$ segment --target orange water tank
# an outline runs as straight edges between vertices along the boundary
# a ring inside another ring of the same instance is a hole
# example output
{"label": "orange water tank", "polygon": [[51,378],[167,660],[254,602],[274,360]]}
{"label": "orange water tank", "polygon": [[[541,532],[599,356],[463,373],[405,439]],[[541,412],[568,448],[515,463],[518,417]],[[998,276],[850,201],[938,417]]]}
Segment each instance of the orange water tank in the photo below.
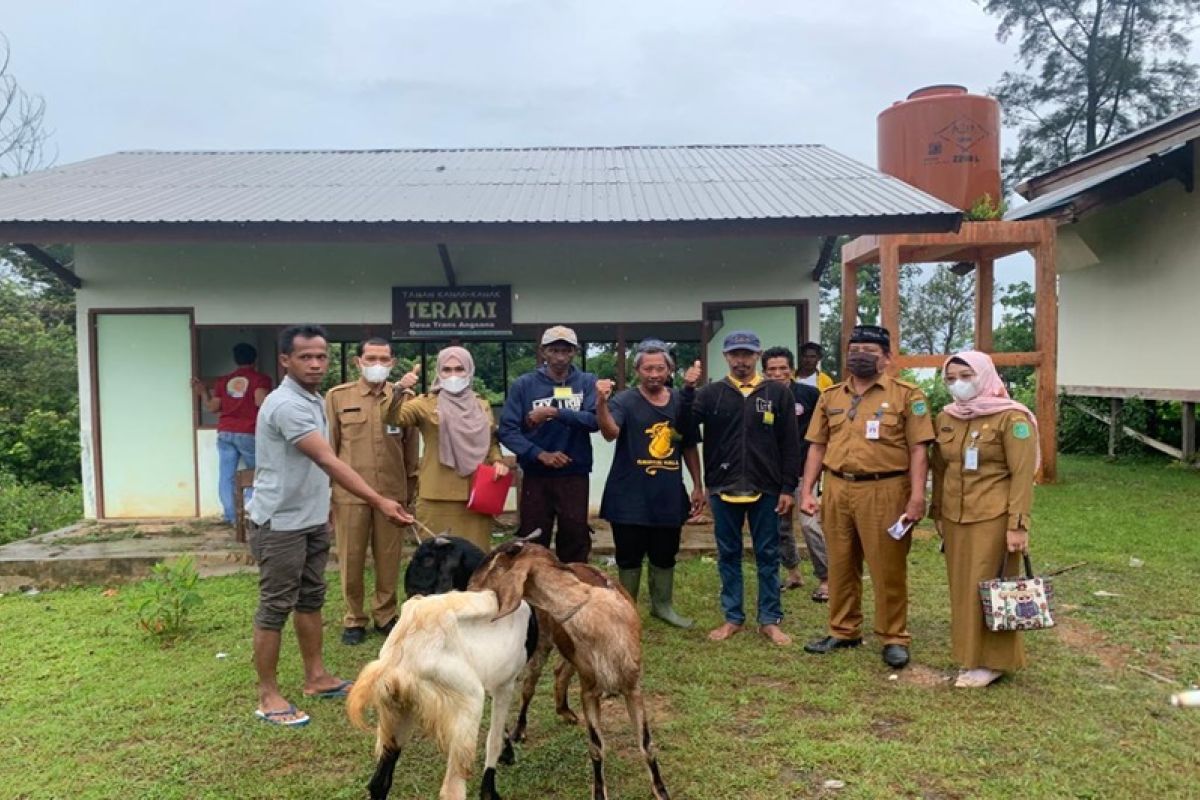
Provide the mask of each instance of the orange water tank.
{"label": "orange water tank", "polygon": [[878,115],[878,166],[881,171],[898,178],[962,210],[970,210],[986,193],[995,204],[1000,200],[1000,105],[994,98],[969,93],[965,87],[954,85],[936,85],[917,90]]}

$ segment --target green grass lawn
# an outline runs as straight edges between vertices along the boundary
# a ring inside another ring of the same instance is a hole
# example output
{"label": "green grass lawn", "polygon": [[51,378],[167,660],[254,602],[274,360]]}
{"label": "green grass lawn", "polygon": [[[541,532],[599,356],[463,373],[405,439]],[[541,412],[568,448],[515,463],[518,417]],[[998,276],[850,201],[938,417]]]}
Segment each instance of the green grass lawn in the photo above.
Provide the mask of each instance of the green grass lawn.
{"label": "green grass lawn", "polygon": [[[1056,579],[1061,628],[1029,635],[1030,669],[985,691],[951,689],[945,575],[935,541],[923,535],[910,556],[914,664],[892,681],[875,644],[821,658],[801,652],[799,642],[823,632],[823,608],[807,601],[807,588],[785,597],[793,648],[775,648],[752,634],[714,645],[703,632],[719,622],[715,565],[699,560],[682,565],[677,605],[702,623],[696,631],[680,632],[646,622],[646,691],[665,780],[674,798],[837,798],[1194,797],[1200,790],[1200,709],[1169,708],[1170,687],[1129,668],[1140,667],[1183,683],[1200,681],[1200,474],[1152,462],[1108,464],[1098,459],[1064,458],[1061,484],[1038,489],[1032,546],[1039,572],[1087,561]],[[340,702],[307,702],[313,722],[300,731],[271,728],[251,718],[255,706],[249,624],[257,593],[252,575],[201,581],[204,600],[192,635],[167,650],[140,635],[123,595],[105,596],[99,588],[0,598],[0,797],[17,798],[359,798],[372,771],[373,736],[349,728]],[[502,768],[498,785],[505,798],[587,798],[590,772],[584,733],[556,721],[547,683],[534,705],[529,736],[514,767]],[[614,798],[650,797],[648,781],[621,706],[605,703],[609,789]],[[432,744],[421,740],[403,753],[394,798],[435,798],[444,764]],[[380,645],[380,639],[354,650],[338,644],[340,600],[327,607],[326,657],[338,672],[351,678]],[[299,660],[289,628],[281,671],[283,685],[299,700]],[[841,790],[823,789],[826,780],[844,781]]]}

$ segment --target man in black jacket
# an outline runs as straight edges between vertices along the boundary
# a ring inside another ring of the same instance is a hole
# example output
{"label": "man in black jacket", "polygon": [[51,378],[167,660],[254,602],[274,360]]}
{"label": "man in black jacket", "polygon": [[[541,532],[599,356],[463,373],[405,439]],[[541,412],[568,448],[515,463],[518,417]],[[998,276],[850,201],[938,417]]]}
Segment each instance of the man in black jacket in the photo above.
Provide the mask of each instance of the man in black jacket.
{"label": "man in black jacket", "polygon": [[[800,464],[804,464],[808,446],[805,434],[820,396],[815,386],[794,381],[794,356],[787,347],[769,347],[762,355],[763,374],[769,379],[779,381],[793,392],[799,439]],[[815,602],[825,602],[828,598],[828,565],[823,534],[818,518],[801,513],[800,525],[814,573],[820,584],[810,597]],[[793,517],[789,514],[780,517],[780,542],[782,566],[788,571],[787,580],[783,587],[785,591],[802,586],[799,551]]]}
{"label": "man in black jacket", "polygon": [[798,433],[792,393],[777,381],[764,380],[757,370],[757,361],[762,349],[759,337],[751,331],[735,331],[724,337],[723,350],[729,376],[696,390],[702,372],[698,361],[685,375],[684,406],[691,406],[692,422],[704,426],[704,482],[714,518],[724,623],[708,635],[713,641],[723,641],[741,631],[744,625],[742,562],[742,527],[748,519],[755,553],[758,578],[757,617],[761,633],[776,644],[787,645],[792,640],[778,627],[782,617],[779,576],[780,563],[778,517],[791,512],[800,468]]}

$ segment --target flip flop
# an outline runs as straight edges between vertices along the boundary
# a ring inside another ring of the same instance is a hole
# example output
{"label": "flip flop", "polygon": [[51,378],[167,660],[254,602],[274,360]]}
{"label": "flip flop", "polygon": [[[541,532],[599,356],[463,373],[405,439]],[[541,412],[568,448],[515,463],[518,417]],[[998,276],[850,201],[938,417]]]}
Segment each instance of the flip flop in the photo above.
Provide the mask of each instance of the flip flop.
{"label": "flip flop", "polygon": [[338,699],[346,697],[353,686],[353,681],[347,680],[342,680],[338,685],[332,688],[312,693],[304,692],[305,697],[323,699]]}
{"label": "flip flop", "polygon": [[827,590],[823,590],[818,587],[811,595],[810,598],[814,603],[827,603],[829,600],[829,595]]}
{"label": "flip flop", "polygon": [[[310,720],[309,716],[303,712],[299,712],[295,705],[289,704],[288,708],[282,710],[265,712],[256,708],[255,717],[268,724],[286,727],[302,727],[308,724]],[[283,719],[283,717],[290,717],[299,714],[295,719]]]}

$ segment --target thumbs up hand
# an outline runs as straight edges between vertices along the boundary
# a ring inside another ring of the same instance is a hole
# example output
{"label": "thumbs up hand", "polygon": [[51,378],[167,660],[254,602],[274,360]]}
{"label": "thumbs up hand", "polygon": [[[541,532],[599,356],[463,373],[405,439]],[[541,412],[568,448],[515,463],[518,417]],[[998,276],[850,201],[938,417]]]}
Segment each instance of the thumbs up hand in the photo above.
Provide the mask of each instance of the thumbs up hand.
{"label": "thumbs up hand", "polygon": [[408,390],[419,383],[422,365],[420,360],[417,360],[410,371],[402,376],[396,383],[397,388],[401,390]]}
{"label": "thumbs up hand", "polygon": [[697,386],[702,377],[703,373],[701,361],[697,360],[693,364],[685,373],[684,378],[684,382],[686,386],[693,387]]}

